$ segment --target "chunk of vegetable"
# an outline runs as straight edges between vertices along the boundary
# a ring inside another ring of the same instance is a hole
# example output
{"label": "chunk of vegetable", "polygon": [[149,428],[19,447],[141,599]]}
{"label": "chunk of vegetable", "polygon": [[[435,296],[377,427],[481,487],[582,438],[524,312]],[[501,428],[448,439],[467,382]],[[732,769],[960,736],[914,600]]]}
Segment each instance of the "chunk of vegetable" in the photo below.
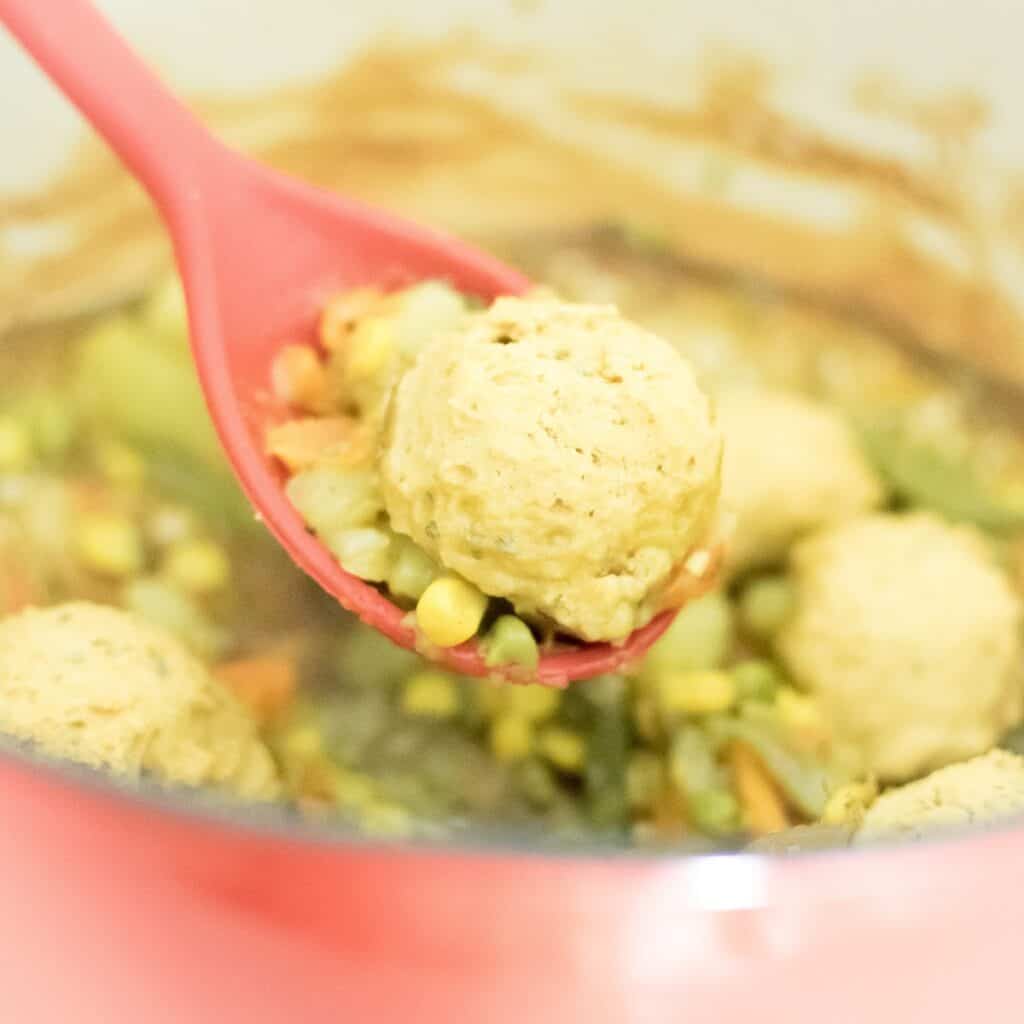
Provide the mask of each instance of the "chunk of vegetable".
{"label": "chunk of vegetable", "polygon": [[1024,504],[999,496],[981,480],[973,467],[965,459],[948,455],[935,446],[913,440],[899,424],[888,420],[862,425],[861,438],[866,452],[893,492],[899,497],[915,505],[927,507],[950,520],[972,523],[978,527],[996,532],[1012,532],[1024,528]]}
{"label": "chunk of vegetable", "polygon": [[368,434],[354,418],[340,416],[299,418],[285,421],[267,429],[265,446],[268,454],[280,460],[293,473],[328,465],[352,469],[367,460],[371,452],[371,442]]}
{"label": "chunk of vegetable", "polygon": [[769,702],[774,699],[779,688],[783,685],[784,677],[778,668],[770,661],[762,659],[748,659],[734,665],[731,671],[736,684],[739,702],[751,700],[765,702]]}
{"label": "chunk of vegetable", "polygon": [[417,601],[427,588],[441,572],[439,566],[423,549],[408,538],[399,536],[396,540],[396,552],[391,570],[387,580],[390,591],[396,596]]}
{"label": "chunk of vegetable", "polygon": [[484,642],[486,662],[488,666],[511,665],[518,665],[530,670],[536,669],[539,659],[539,647],[528,625],[516,615],[502,615],[495,621]]}
{"label": "chunk of vegetable", "polygon": [[405,682],[403,689],[401,703],[402,710],[410,715],[431,718],[450,718],[458,712],[460,704],[459,697],[454,681],[443,673],[430,670],[425,670],[414,675]]}
{"label": "chunk of vegetable", "polygon": [[392,548],[393,535],[387,530],[371,527],[364,527],[344,530],[326,537],[325,542],[345,570],[363,580],[378,582],[386,580],[391,570],[393,557]]}
{"label": "chunk of vegetable", "polygon": [[378,491],[375,476],[369,469],[349,470],[321,466],[298,473],[289,479],[285,487],[285,493],[307,524],[318,533],[329,533],[372,524],[382,510],[382,500]]}
{"label": "chunk of vegetable", "polygon": [[260,722],[266,724],[279,718],[287,711],[295,697],[298,683],[297,667],[291,658],[280,655],[267,654],[243,658],[223,663],[216,667],[214,675],[251,708]]}
{"label": "chunk of vegetable", "polygon": [[76,525],[74,537],[75,551],[82,564],[89,570],[112,577],[127,577],[135,575],[141,571],[145,562],[145,552],[141,530],[134,522],[123,516],[94,514],[82,516]]}
{"label": "chunk of vegetable", "polygon": [[230,579],[231,567],[227,553],[221,545],[211,540],[195,538],[183,540],[171,546],[166,553],[160,571],[182,589],[190,593],[204,594],[219,590],[226,586]]}
{"label": "chunk of vegetable", "polygon": [[733,783],[741,805],[744,824],[753,835],[760,836],[785,829],[789,824],[784,803],[777,785],[765,768],[757,754],[751,746],[741,741],[735,741],[729,745],[729,761],[732,771]]}
{"label": "chunk of vegetable", "polygon": [[416,612],[417,623],[425,638],[439,647],[451,647],[462,643],[474,636],[486,611],[488,600],[478,589],[465,581],[454,577],[443,577],[430,584],[417,603]]}
{"label": "chunk of vegetable", "polygon": [[717,668],[722,664],[731,646],[734,632],[733,611],[728,599],[722,592],[713,592],[691,603],[682,609],[664,635],[653,645],[642,667],[643,674],[654,673],[666,670],[696,670]]}
{"label": "chunk of vegetable", "polygon": [[731,707],[735,701],[737,693],[736,683],[730,673],[720,670],[690,671],[674,671],[659,672],[653,679],[660,708],[664,714],[702,715],[724,711]]}
{"label": "chunk of vegetable", "polygon": [[795,594],[793,586],[786,577],[779,575],[771,575],[754,579],[743,590],[740,600],[739,609],[741,622],[748,631],[762,638],[770,638],[783,626],[795,605]]}

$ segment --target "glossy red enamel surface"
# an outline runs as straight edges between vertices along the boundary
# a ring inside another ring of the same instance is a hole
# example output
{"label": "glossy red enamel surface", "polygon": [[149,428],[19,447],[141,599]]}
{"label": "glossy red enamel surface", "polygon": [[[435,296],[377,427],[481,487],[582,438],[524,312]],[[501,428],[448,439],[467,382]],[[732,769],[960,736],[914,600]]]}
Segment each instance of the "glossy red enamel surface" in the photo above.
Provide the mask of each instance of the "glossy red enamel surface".
{"label": "glossy red enamel surface", "polygon": [[0,978],[5,1020],[43,1024],[230,1022],[401,1022],[728,1021],[847,1022],[1011,1020],[1019,998],[1017,963],[1024,898],[1024,834],[1010,832],[920,848],[778,860],[744,857],[657,861],[405,850],[304,842],[190,818],[96,791],[5,760],[0,765],[0,902]]}

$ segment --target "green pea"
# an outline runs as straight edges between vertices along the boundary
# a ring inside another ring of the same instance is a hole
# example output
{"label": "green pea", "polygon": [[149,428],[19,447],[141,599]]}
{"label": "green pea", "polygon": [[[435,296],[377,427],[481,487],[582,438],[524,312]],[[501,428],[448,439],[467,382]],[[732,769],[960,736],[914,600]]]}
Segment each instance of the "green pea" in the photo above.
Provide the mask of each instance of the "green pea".
{"label": "green pea", "polygon": [[754,580],[744,588],[740,601],[739,610],[743,626],[752,633],[763,638],[770,638],[781,628],[792,611],[795,601],[794,588],[790,581],[782,575],[762,576]]}
{"label": "green pea", "polygon": [[538,645],[530,629],[523,620],[513,615],[503,615],[498,618],[485,639],[486,663],[490,666],[515,664],[531,670],[536,668],[539,658]]}
{"label": "green pea", "polygon": [[690,818],[700,831],[717,836],[727,835],[738,831],[740,818],[738,801],[729,790],[716,788],[698,792],[687,799],[687,808]]}
{"label": "green pea", "polygon": [[766,702],[772,701],[778,689],[784,682],[782,674],[773,662],[763,659],[751,659],[736,664],[731,671],[737,688],[740,703],[750,700]]}
{"label": "green pea", "polygon": [[524,795],[529,802],[539,808],[548,808],[558,799],[558,785],[553,772],[545,763],[535,758],[530,758],[519,766],[517,773],[517,780]]}

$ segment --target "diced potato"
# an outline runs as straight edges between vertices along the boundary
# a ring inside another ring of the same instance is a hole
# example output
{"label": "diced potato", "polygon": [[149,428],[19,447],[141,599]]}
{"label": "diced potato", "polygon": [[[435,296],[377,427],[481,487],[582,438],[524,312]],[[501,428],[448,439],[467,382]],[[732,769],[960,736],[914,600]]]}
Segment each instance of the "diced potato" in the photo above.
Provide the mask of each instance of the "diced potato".
{"label": "diced potato", "polygon": [[388,531],[371,527],[344,530],[326,539],[328,546],[346,571],[364,580],[375,582],[381,582],[387,579],[392,567],[392,545],[393,535]]}
{"label": "diced potato", "polygon": [[321,534],[337,532],[350,528],[370,525],[376,520],[383,507],[374,474],[368,470],[348,470],[332,467],[316,467],[298,473],[287,482],[285,489],[286,495],[312,529]]}

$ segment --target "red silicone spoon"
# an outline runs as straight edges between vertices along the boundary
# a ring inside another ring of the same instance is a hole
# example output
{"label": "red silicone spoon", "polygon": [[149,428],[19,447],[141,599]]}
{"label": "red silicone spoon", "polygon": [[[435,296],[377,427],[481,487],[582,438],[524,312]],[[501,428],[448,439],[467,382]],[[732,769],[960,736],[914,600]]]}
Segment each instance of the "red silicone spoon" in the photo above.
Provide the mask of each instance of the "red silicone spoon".
{"label": "red silicone spoon", "polygon": [[[371,586],[347,573],[308,531],[284,495],[279,468],[263,453],[263,418],[272,357],[283,342],[312,337],[318,311],[329,293],[366,284],[394,286],[428,278],[445,278],[458,289],[487,298],[526,290],[526,278],[464,243],[291,179],[222,146],[164,87],[87,0],[0,0],[0,19],[101,134],[152,197],[170,233],[188,304],[192,350],[212,417],[241,484],[265,522],[296,563],[350,611],[400,645],[413,648],[417,639],[402,610]],[[568,645],[544,654],[537,675],[552,686],[614,670],[642,655],[669,624],[673,613],[667,610],[621,645]],[[469,675],[491,674],[475,641],[433,655],[454,670]]]}

